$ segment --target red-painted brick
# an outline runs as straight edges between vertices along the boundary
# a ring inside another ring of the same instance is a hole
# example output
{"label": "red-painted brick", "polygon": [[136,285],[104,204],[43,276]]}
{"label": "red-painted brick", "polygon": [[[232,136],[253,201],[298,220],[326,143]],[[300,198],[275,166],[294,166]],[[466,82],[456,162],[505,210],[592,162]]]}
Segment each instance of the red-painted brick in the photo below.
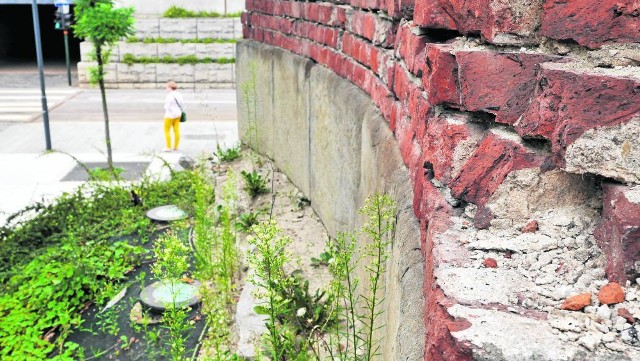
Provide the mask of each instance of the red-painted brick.
{"label": "red-painted brick", "polygon": [[417,35],[413,34],[411,23],[407,23],[400,27],[399,27],[396,38],[395,51],[404,60],[408,70],[415,75],[421,78],[426,71],[426,50],[427,40],[426,36]]}
{"label": "red-painted brick", "polygon": [[374,46],[369,42],[363,39],[344,32],[342,39],[342,51],[346,54],[352,57],[375,72],[379,73],[380,60],[381,58],[380,49]]}
{"label": "red-painted brick", "polygon": [[424,27],[440,29],[446,29],[453,30],[457,29],[456,23],[454,21],[444,10],[437,1],[433,0],[431,1],[415,1],[414,18],[414,24]]}
{"label": "red-painted brick", "polygon": [[389,1],[387,0],[345,0],[342,2],[344,2],[348,3],[354,7],[365,9],[369,9],[373,10],[378,9],[385,9],[386,7],[386,1]]}
{"label": "red-painted brick", "polygon": [[543,137],[551,140],[554,152],[558,159],[563,158],[565,149],[586,131],[598,127],[606,127],[626,122],[640,114],[640,77],[628,77],[616,75],[616,71],[598,70],[579,70],[569,64],[543,64],[539,73],[534,98],[516,127],[519,134],[526,137]]}
{"label": "red-painted brick", "polygon": [[640,1],[634,0],[623,1],[617,0],[583,0],[577,1],[555,0],[547,0],[544,5],[540,33],[545,36],[560,40],[573,40],[582,45],[592,48],[596,48],[608,43],[640,43]]}
{"label": "red-painted brick", "polygon": [[347,11],[347,17],[346,30],[350,32],[363,37],[369,40],[376,45],[389,48],[394,46],[396,27],[394,23],[374,13],[355,10]]}
{"label": "red-painted brick", "polygon": [[428,99],[431,104],[436,105],[446,104],[457,107],[460,107],[460,96],[458,82],[458,68],[454,56],[449,52],[453,49],[450,45],[436,44],[428,44],[426,51],[426,66],[427,74],[422,77],[423,88],[428,91]]}
{"label": "red-painted brick", "polygon": [[422,147],[424,150],[424,161],[431,164],[435,178],[447,184],[451,184],[451,182],[457,175],[458,169],[454,169],[455,156],[459,157],[463,156],[456,151],[458,147],[464,143],[469,156],[473,153],[478,145],[478,141],[482,139],[483,131],[480,125],[473,122],[473,118],[468,113],[452,112],[449,112],[428,118],[426,133],[422,140]]}
{"label": "red-painted brick", "polygon": [[517,53],[500,53],[492,51],[462,51],[456,53],[456,60],[458,65],[459,77],[463,108],[472,111],[482,111],[495,114],[497,122],[509,124],[514,124],[526,109],[534,92],[536,81],[536,70],[539,63],[550,61],[566,61],[560,57],[537,54]]}
{"label": "red-painted brick", "polygon": [[475,34],[479,33],[488,41],[501,44],[520,44],[534,42],[535,31],[539,25],[539,15],[541,10],[539,3],[526,0],[505,1],[497,0],[435,0],[431,1],[417,1],[416,3],[414,19],[415,23],[424,27],[457,30],[465,34]]}
{"label": "red-painted brick", "polygon": [[411,80],[409,76],[408,71],[401,64],[397,63],[394,68],[393,83],[392,89],[395,95],[399,100],[404,101],[408,99],[410,94],[411,87],[410,86]]}
{"label": "red-painted brick", "polygon": [[386,6],[387,14],[395,19],[399,19],[403,17],[406,18],[413,18],[413,13],[415,0],[386,0]]}
{"label": "red-painted brick", "polygon": [[491,133],[484,139],[468,161],[464,165],[461,171],[452,182],[451,186],[454,197],[482,206],[502,183],[507,175],[511,172],[522,169],[539,167],[545,161],[542,157],[526,149],[520,144],[496,134]]}
{"label": "red-painted brick", "polygon": [[[635,263],[640,261],[640,186],[636,186],[635,191],[628,187],[619,184],[607,183],[603,185],[604,198],[601,223],[594,233],[600,247],[605,255],[606,261],[606,273],[609,280],[624,284],[627,279],[634,280],[640,276],[640,270],[635,268]],[[632,193],[636,194],[634,199]]]}

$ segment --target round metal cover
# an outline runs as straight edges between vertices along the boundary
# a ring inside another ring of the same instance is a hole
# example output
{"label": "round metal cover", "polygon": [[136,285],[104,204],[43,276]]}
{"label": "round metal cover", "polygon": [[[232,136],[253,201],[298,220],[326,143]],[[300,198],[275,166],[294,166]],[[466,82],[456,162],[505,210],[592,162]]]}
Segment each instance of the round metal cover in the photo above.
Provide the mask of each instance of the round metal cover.
{"label": "round metal cover", "polygon": [[167,281],[157,281],[146,287],[140,292],[140,301],[146,306],[154,310],[163,311],[174,304],[178,308],[195,306],[200,300],[199,290],[201,283],[197,281],[190,283],[179,281],[172,284]]}
{"label": "round metal cover", "polygon": [[183,219],[187,217],[187,213],[175,205],[167,205],[158,207],[152,209],[147,212],[147,217],[153,220],[157,221],[166,222],[178,220]]}

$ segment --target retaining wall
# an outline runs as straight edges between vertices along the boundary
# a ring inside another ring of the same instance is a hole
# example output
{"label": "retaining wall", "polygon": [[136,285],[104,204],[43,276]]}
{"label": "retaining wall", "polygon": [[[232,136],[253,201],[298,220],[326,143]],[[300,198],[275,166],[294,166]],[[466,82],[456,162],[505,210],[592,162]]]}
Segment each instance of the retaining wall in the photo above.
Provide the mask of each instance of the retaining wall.
{"label": "retaining wall", "polygon": [[[263,53],[287,50],[281,64],[303,56],[312,65],[279,67],[266,56],[255,57],[261,100],[258,114],[270,122],[260,124],[261,146],[306,194],[310,194],[322,219],[337,231],[355,208],[360,193],[350,183],[370,171],[347,156],[358,149],[338,145],[353,134],[343,129],[358,123],[360,102],[351,102],[356,96],[336,90],[349,84],[367,94],[394,135],[413,190],[413,213],[420,223],[421,237],[412,240],[414,247],[420,246],[424,259],[424,287],[409,290],[424,295],[423,360],[580,360],[639,359],[640,292],[636,278],[640,275],[640,87],[640,3],[611,1],[543,1],[361,0],[318,2],[271,0],[248,0],[243,18],[245,43],[238,51],[238,58],[254,53],[259,41]],[[315,82],[305,83],[310,69],[325,67],[343,80],[321,92],[312,92]],[[317,141],[313,117],[326,119],[321,129],[337,129],[331,141]],[[245,62],[237,67],[239,85],[246,79],[250,68]],[[406,359],[389,343],[384,359]],[[589,296],[588,301],[576,307],[574,295]],[[604,296],[613,287],[618,292],[614,303]],[[328,197],[330,213],[315,202]],[[313,164],[314,159],[329,156],[330,164]],[[348,174],[333,175],[340,162]],[[341,113],[331,114],[334,107],[345,108]],[[372,171],[371,178],[386,176]],[[312,182],[310,172],[320,173]]]}
{"label": "retaining wall", "polygon": [[[164,88],[169,80],[177,81],[181,88],[230,88],[235,86],[235,64],[202,63],[185,65],[156,63],[147,64],[139,63],[130,65],[123,63],[126,54],[138,57],[178,57],[193,55],[199,58],[233,58],[235,54],[235,43],[149,43],[120,41],[111,50],[110,64],[106,66],[105,86],[109,88]],[[239,39],[242,35],[240,18],[194,18],[176,19],[154,18],[140,18],[135,21],[136,37],[141,40],[148,38],[195,39]],[[98,65],[90,58],[94,48],[87,41],[80,43],[81,59],[77,66],[80,86],[89,86],[89,68]]]}
{"label": "retaining wall", "polygon": [[135,7],[138,16],[145,16],[156,17],[162,15],[170,6],[176,6],[195,11],[214,11],[222,14],[226,9],[228,13],[238,12],[244,9],[245,0],[118,0],[117,2],[123,6],[131,6]]}

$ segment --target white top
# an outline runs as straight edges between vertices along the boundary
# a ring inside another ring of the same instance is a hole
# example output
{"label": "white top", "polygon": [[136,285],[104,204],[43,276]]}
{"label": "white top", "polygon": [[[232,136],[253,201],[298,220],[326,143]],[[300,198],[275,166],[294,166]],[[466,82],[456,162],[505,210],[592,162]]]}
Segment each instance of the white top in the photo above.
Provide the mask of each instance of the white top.
{"label": "white top", "polygon": [[165,108],[165,113],[164,118],[174,119],[180,117],[182,112],[185,108],[184,100],[182,94],[175,90],[168,93],[165,99],[164,110]]}

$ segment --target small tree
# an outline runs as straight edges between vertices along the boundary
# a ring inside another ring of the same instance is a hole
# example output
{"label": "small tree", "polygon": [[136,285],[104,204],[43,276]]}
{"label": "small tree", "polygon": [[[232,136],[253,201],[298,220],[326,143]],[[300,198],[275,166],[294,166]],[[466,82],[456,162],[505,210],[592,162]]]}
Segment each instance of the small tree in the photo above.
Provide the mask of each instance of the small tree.
{"label": "small tree", "polygon": [[109,168],[113,170],[113,164],[108,114],[104,81],[104,66],[109,60],[110,48],[121,39],[134,34],[133,8],[114,8],[113,0],[75,0],[76,23],[74,26],[75,36],[89,40],[94,47],[97,67],[90,69],[90,82],[99,85],[101,93],[105,127],[105,137]]}

